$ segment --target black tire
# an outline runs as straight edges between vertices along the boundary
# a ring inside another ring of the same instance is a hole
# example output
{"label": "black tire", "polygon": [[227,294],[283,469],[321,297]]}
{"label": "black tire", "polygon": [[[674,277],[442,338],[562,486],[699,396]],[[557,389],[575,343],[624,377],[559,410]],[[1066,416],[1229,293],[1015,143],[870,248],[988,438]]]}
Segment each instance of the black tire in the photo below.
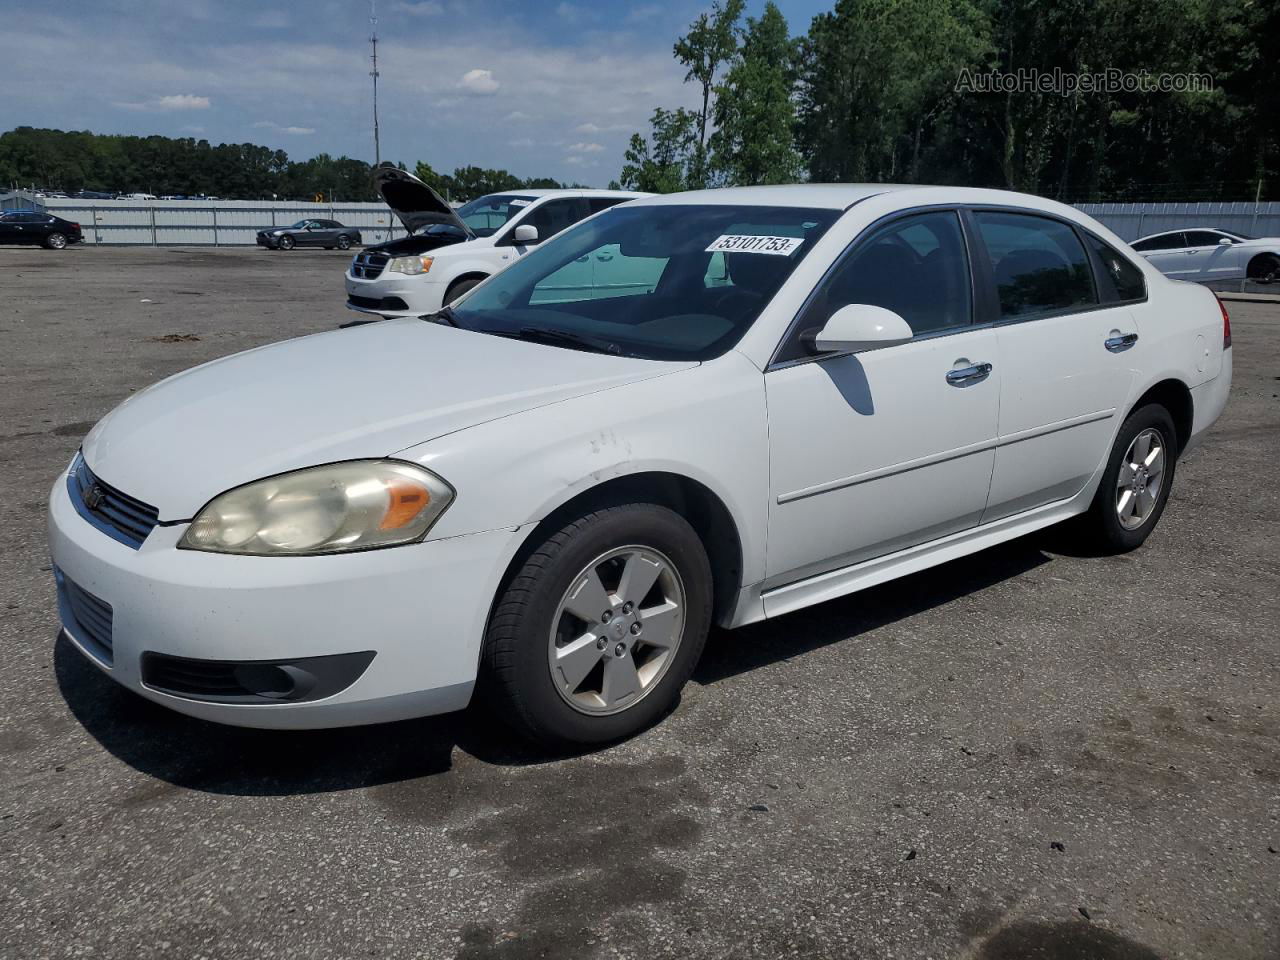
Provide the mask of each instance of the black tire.
{"label": "black tire", "polygon": [[44,238],[43,245],[49,249],[63,249],[69,244],[66,236],[59,232],[52,232]]}
{"label": "black tire", "polygon": [[447,305],[451,303],[486,279],[473,277],[455,281],[447,290],[443,303]]}
{"label": "black tire", "polygon": [[351,238],[346,235],[340,235],[337,239],[337,246],[339,250],[347,251],[352,246]]}
{"label": "black tire", "polygon": [[293,238],[287,235],[279,237],[277,248],[280,250],[290,250],[294,248],[296,244]]}
{"label": "black tire", "polygon": [[[703,651],[712,615],[712,578],[706,551],[697,534],[685,519],[668,508],[643,502],[598,509],[562,526],[535,549],[504,586],[495,603],[485,639],[482,685],[489,700],[516,731],[537,744],[557,750],[618,741],[648,727],[671,711]],[[623,545],[652,549],[669,558],[683,585],[685,605],[683,631],[668,666],[632,704],[610,714],[589,714],[573,707],[559,691],[549,663],[552,625],[567,590],[594,560]]]}
{"label": "black tire", "polygon": [[1280,257],[1270,254],[1265,254],[1254,258],[1249,264],[1247,272],[1248,278],[1260,283],[1271,283],[1280,280]]}
{"label": "black tire", "polygon": [[[1089,511],[1083,519],[1082,531],[1091,544],[1104,552],[1117,553],[1130,551],[1142,545],[1157,525],[1167,503],[1174,480],[1179,442],[1172,418],[1166,408],[1158,404],[1148,404],[1132,412],[1123,424],[1113,445],[1099,488]],[[1153,508],[1139,526],[1130,530],[1122,524],[1117,508],[1119,475],[1130,447],[1138,436],[1149,429],[1156,430],[1163,445],[1164,461],[1159,490]]]}

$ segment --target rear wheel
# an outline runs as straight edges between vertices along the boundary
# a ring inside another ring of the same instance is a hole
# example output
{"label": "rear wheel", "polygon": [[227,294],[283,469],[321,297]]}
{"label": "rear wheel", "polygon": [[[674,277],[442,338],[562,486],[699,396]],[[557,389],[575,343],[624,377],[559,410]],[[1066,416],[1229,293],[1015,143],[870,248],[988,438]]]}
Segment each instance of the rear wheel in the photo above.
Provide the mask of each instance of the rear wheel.
{"label": "rear wheel", "polygon": [[443,302],[447,305],[451,303],[476,286],[486,278],[477,278],[473,277],[456,281],[448,288]]}
{"label": "rear wheel", "polygon": [[1247,272],[1248,278],[1261,283],[1270,283],[1280,281],[1280,257],[1270,254],[1265,254],[1254,258],[1250,263]]}
{"label": "rear wheel", "polygon": [[1117,436],[1099,488],[1086,520],[1086,529],[1097,545],[1111,552],[1123,552],[1137,548],[1145,541],[1157,524],[1168,500],[1175,472],[1178,443],[1175,426],[1167,410],[1158,404],[1149,404],[1133,412],[1126,420]]}
{"label": "rear wheel", "polygon": [[351,246],[351,239],[346,235],[340,235],[337,239],[337,246],[339,250],[347,251]]}
{"label": "rear wheel", "polygon": [[285,235],[280,237],[278,244],[278,249],[283,250],[290,250],[294,248],[295,242],[291,236]]}
{"label": "rear wheel", "polygon": [[550,536],[528,558],[500,594],[487,631],[484,663],[486,688],[510,723],[527,738],[552,747],[605,743],[629,736],[649,726],[672,708],[702,653],[710,623],[712,600],[710,564],[700,539],[685,519],[667,508],[651,504],[629,504],[597,510],[569,523]]}
{"label": "rear wheel", "polygon": [[51,249],[64,249],[68,243],[66,236],[58,232],[53,232],[46,236],[44,240],[44,247]]}

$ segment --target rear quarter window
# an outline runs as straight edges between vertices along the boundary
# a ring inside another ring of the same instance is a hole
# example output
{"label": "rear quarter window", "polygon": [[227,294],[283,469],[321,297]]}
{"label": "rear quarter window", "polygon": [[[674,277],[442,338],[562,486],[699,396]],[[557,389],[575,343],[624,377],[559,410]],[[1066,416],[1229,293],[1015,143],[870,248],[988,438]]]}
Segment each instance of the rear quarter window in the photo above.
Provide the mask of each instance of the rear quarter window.
{"label": "rear quarter window", "polygon": [[1099,291],[1102,302],[1129,302],[1143,299],[1146,295],[1145,279],[1141,270],[1120,253],[1105,242],[1091,234],[1085,233],[1086,241],[1097,258],[1102,269],[1103,279]]}

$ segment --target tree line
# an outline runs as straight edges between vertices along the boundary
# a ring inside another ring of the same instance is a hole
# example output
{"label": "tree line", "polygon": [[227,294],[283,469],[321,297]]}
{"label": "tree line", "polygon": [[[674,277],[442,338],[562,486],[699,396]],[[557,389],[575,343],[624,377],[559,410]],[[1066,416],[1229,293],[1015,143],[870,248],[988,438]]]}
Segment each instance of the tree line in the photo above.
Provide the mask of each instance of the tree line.
{"label": "tree line", "polygon": [[[769,1],[760,17],[743,19],[744,0],[719,0],[677,40],[672,51],[698,92],[697,108],[656,108],[648,132],[632,135],[618,181],[624,187],[661,192],[724,185],[816,181],[926,182],[1015,189],[1067,200],[1243,200],[1280,195],[1280,110],[1280,3],[1226,0],[837,0],[832,10],[814,17],[806,33],[793,37],[779,7]],[[1039,87],[1049,77],[1103,76],[1110,71],[1124,83]],[[1209,77],[1208,89],[1179,89],[1178,78]],[[1172,90],[1141,80],[1173,75]],[[973,82],[997,74],[1003,83]]]}
{"label": "tree line", "polygon": [[[279,199],[311,200],[318,195],[329,201],[378,201],[372,182],[373,167],[362,160],[322,153],[308,160],[292,161],[285,151],[248,143],[212,145],[204,139],[105,135],[88,132],[20,127],[0,134],[0,189],[31,186],[71,193],[84,190],[117,193],[141,192],[156,195],[216,196],[225,199]],[[498,190],[566,186],[550,178],[521,179],[507,171],[468,166],[455,169],[453,174],[437,174],[428,164],[418,163],[417,174],[452,200],[465,200]]]}

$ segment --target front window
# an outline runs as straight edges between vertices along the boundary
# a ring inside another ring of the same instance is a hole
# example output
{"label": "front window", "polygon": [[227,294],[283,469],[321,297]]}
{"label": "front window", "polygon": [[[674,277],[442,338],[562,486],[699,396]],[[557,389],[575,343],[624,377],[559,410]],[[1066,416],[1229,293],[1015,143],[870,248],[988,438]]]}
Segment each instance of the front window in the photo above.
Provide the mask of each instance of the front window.
{"label": "front window", "polygon": [[787,278],[840,213],[832,210],[726,205],[663,205],[615,208],[564,232],[514,263],[457,304],[452,314],[459,326],[488,333],[553,343],[564,346],[664,360],[705,360],[720,355],[737,343]]}
{"label": "front window", "polygon": [[[488,237],[493,235],[510,220],[523,212],[525,208],[534,202],[536,197],[506,194],[497,194],[480,197],[465,204],[455,211],[477,237]],[[457,231],[449,225],[440,225],[432,228],[427,232]]]}

